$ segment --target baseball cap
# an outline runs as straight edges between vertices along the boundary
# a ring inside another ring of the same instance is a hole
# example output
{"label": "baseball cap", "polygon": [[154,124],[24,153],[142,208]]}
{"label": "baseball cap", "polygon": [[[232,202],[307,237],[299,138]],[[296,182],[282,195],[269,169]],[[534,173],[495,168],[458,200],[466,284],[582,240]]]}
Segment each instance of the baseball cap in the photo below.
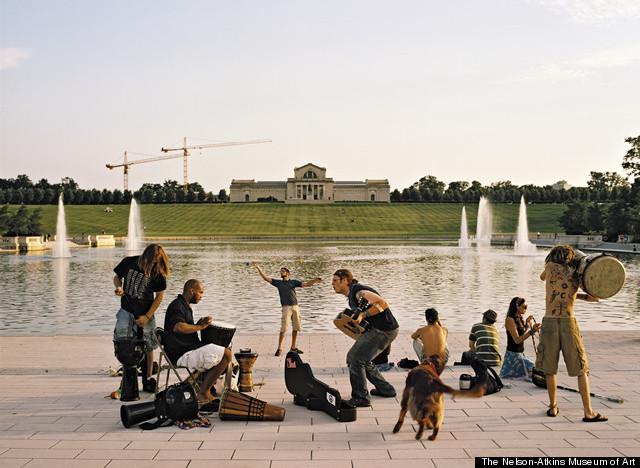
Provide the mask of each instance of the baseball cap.
{"label": "baseball cap", "polygon": [[490,309],[488,309],[488,310],[484,312],[483,317],[487,319],[489,321],[493,323],[494,322],[497,320],[498,315],[494,310]]}

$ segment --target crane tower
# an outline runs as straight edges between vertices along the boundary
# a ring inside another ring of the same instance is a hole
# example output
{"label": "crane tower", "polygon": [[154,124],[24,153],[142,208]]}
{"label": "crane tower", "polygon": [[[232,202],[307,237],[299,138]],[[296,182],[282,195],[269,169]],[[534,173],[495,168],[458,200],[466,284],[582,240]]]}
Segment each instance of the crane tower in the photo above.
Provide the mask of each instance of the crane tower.
{"label": "crane tower", "polygon": [[161,151],[165,153],[176,151],[181,151],[181,154],[170,154],[131,161],[128,160],[126,150],[124,153],[124,162],[120,164],[106,164],[106,167],[112,170],[117,167],[123,167],[124,177],[124,191],[128,190],[128,180],[129,168],[131,165],[152,162],[169,159],[173,159],[183,157],[183,164],[184,192],[187,193],[188,189],[188,156],[190,156],[189,150],[217,147],[232,146],[265,143],[273,142],[271,139],[255,140],[231,142],[226,142],[187,146],[187,137],[184,137],[182,148],[162,148]]}

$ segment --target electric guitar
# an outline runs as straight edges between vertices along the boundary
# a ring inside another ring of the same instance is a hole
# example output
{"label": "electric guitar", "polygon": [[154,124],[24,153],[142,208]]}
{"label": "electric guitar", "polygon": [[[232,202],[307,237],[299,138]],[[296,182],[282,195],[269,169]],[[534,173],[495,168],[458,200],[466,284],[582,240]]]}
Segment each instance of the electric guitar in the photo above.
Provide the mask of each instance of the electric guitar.
{"label": "electric guitar", "polygon": [[366,331],[371,327],[367,321],[362,320],[359,324],[353,320],[357,319],[361,313],[363,313],[368,308],[369,304],[367,300],[363,296],[358,303],[356,311],[352,311],[351,309],[345,309],[344,311],[337,315],[333,322],[337,328],[348,336],[356,340]]}

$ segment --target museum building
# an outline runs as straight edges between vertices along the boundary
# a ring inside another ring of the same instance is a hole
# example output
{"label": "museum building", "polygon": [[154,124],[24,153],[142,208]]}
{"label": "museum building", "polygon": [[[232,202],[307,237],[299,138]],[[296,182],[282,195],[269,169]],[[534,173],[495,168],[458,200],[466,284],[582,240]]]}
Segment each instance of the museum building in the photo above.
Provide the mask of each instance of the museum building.
{"label": "museum building", "polygon": [[268,199],[293,203],[328,203],[348,201],[390,202],[390,186],[387,179],[367,179],[363,181],[336,181],[326,176],[326,168],[309,163],[294,169],[294,177],[283,181],[262,181],[233,179],[230,188],[230,202],[254,202]]}

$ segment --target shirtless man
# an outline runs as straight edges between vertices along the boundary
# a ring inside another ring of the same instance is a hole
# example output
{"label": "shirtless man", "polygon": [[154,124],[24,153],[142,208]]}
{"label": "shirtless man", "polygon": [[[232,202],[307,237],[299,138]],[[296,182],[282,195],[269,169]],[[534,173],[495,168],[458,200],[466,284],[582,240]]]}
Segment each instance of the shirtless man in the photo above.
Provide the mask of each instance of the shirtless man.
{"label": "shirtless man", "polygon": [[562,352],[569,376],[577,376],[579,389],[584,409],[584,422],[596,422],[607,421],[607,418],[593,411],[591,405],[588,378],[588,368],[587,359],[582,340],[574,314],[574,305],[576,298],[596,303],[599,299],[584,293],[578,293],[579,282],[573,262],[574,251],[569,245],[558,245],[553,248],[545,259],[545,268],[540,277],[546,284],[546,312],[543,318],[535,367],[545,373],[549,400],[548,416],[555,417],[559,411],[556,401],[557,382],[556,377],[560,350]]}
{"label": "shirtless man", "polygon": [[449,351],[447,347],[446,341],[448,334],[448,329],[441,324],[437,310],[433,308],[430,308],[425,311],[425,317],[427,322],[427,326],[419,328],[410,337],[414,340],[413,345],[420,362],[424,361],[429,355],[438,354],[443,360],[443,364],[447,363],[449,356]]}

